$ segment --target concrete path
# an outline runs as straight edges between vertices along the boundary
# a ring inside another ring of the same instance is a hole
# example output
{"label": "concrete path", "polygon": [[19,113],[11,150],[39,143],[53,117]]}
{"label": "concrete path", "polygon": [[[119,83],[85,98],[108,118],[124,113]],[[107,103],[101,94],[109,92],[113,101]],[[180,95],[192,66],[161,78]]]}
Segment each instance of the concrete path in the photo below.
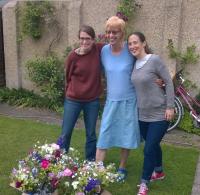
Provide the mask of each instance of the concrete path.
{"label": "concrete path", "polygon": [[[61,126],[62,122],[62,116],[56,113],[52,112],[48,110],[31,108],[26,108],[10,106],[9,105],[0,103],[0,115],[18,118],[35,120],[37,121],[44,122],[50,124],[56,124]],[[177,130],[174,130],[167,134],[166,134],[163,140],[164,142],[172,144],[177,145],[188,147],[195,147],[199,149],[200,149],[200,136],[189,134],[185,132]],[[190,195],[200,195],[200,155],[198,161],[197,166],[194,183],[192,190],[192,194]],[[76,125],[76,128],[83,128],[84,126],[82,120],[79,120]],[[99,120],[97,125],[99,126]]]}

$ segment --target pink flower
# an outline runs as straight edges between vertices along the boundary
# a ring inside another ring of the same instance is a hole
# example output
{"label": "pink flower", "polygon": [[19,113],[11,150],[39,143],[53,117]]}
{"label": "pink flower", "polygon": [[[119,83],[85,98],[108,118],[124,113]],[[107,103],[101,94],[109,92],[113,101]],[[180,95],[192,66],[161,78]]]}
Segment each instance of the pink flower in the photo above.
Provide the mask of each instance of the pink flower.
{"label": "pink flower", "polygon": [[70,169],[66,168],[63,172],[63,176],[70,176],[68,177],[72,176],[73,173]]}
{"label": "pink flower", "polygon": [[41,167],[44,169],[47,169],[49,166],[49,161],[45,159],[43,159],[41,163]]}
{"label": "pink flower", "polygon": [[85,193],[83,192],[77,192],[76,195],[85,195]]}

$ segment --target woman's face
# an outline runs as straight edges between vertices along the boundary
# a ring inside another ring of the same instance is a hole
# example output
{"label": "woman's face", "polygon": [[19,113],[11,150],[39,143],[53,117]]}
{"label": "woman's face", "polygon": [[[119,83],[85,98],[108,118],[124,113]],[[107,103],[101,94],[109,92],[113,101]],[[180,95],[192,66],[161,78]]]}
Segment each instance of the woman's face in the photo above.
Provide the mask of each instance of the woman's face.
{"label": "woman's face", "polygon": [[91,50],[94,43],[94,40],[90,35],[85,32],[80,32],[79,38],[80,48],[84,50],[85,51],[89,51]]}
{"label": "woman's face", "polygon": [[134,35],[131,35],[128,39],[128,46],[129,50],[133,56],[137,57],[136,58],[140,57],[143,53],[144,52],[145,52],[144,48],[146,44],[145,42],[141,42],[141,41],[138,36],[133,34]]}
{"label": "woman's face", "polygon": [[121,43],[123,36],[123,32],[120,32],[122,31],[118,28],[114,27],[108,27],[106,30],[106,36],[110,44],[113,45],[113,46],[118,44]]}

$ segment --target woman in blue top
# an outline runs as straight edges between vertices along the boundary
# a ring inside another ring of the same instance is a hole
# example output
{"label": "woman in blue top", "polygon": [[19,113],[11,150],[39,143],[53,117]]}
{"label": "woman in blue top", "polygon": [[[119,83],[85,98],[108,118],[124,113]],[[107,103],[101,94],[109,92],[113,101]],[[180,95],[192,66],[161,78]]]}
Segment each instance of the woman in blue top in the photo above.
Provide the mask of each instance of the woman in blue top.
{"label": "woman in blue top", "polygon": [[107,20],[106,25],[106,34],[110,44],[103,46],[101,53],[101,58],[102,64],[105,70],[105,74],[107,82],[107,97],[106,102],[103,113],[101,124],[99,137],[97,145],[96,160],[97,162],[104,161],[107,149],[113,147],[121,147],[121,158],[119,167],[118,171],[120,174],[120,180],[124,180],[127,174],[127,172],[125,168],[130,149],[133,149],[138,147],[140,143],[140,137],[138,121],[138,116],[136,104],[136,96],[134,87],[131,81],[131,75],[135,59],[130,53],[126,42],[124,42],[125,28],[125,22],[121,19],[116,16],[113,16]]}

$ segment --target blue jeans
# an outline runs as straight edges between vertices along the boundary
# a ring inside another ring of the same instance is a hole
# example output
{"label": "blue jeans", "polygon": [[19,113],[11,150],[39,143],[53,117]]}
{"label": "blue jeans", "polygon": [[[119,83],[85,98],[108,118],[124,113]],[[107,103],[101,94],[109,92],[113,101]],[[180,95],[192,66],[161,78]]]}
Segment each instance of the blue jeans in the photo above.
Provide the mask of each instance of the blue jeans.
{"label": "blue jeans", "polygon": [[62,130],[62,135],[63,142],[61,147],[68,151],[72,134],[72,132],[80,114],[81,110],[83,110],[84,121],[86,130],[86,141],[85,145],[86,157],[87,160],[93,160],[95,159],[96,151],[96,140],[97,142],[96,133],[96,123],[100,106],[99,99],[96,99],[92,101],[86,102],[75,101],[67,99],[65,99],[64,106],[64,112]]}
{"label": "blue jeans", "polygon": [[162,152],[161,148],[160,143],[163,137],[167,130],[169,123],[169,122],[164,120],[164,121],[149,122],[139,121],[140,131],[142,136],[145,141],[144,152],[144,160],[143,167],[142,182],[148,183],[154,170],[158,171],[162,171]]}

